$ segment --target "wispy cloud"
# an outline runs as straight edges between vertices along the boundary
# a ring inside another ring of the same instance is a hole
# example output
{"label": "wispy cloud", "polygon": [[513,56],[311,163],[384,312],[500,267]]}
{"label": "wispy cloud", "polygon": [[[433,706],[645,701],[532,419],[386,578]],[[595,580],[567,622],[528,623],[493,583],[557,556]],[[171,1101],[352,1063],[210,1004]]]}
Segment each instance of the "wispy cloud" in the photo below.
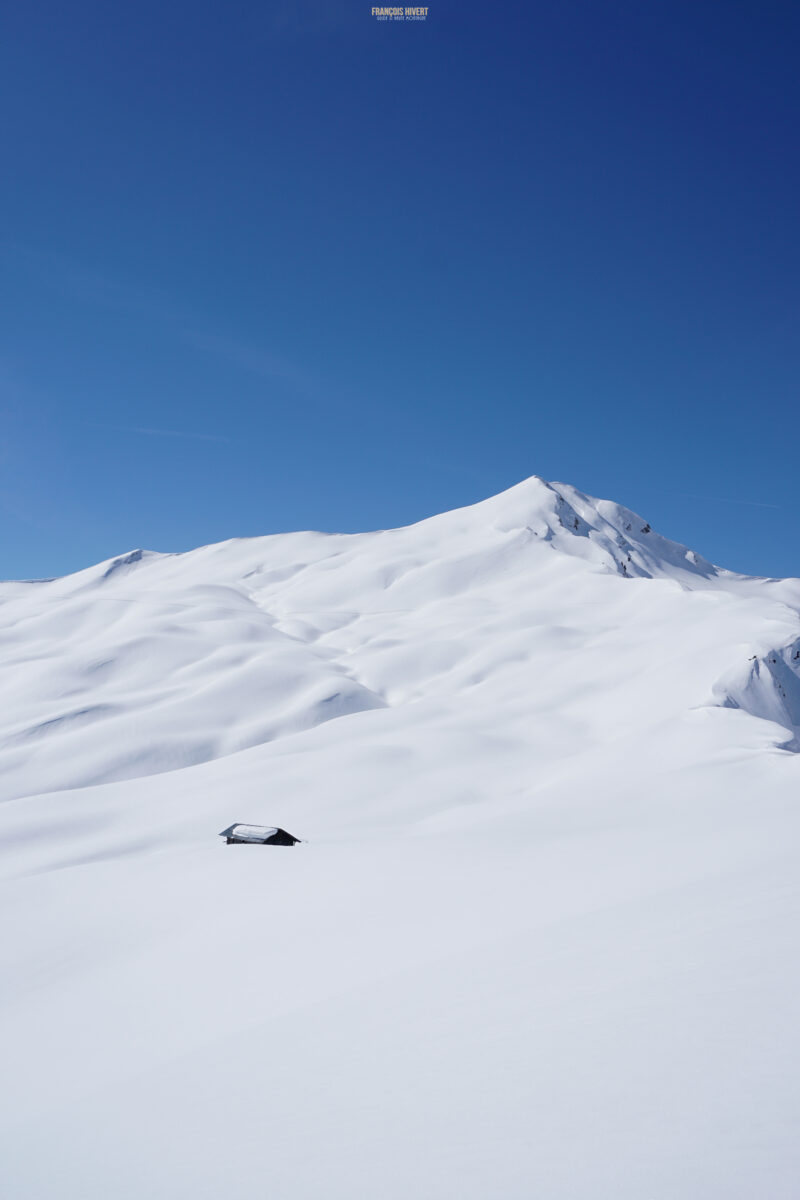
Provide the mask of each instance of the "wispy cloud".
{"label": "wispy cloud", "polygon": [[303,367],[267,346],[234,339],[206,326],[197,316],[172,303],[170,299],[158,291],[111,279],[64,255],[42,252],[25,245],[7,244],[2,248],[17,264],[36,276],[42,285],[59,294],[89,305],[130,314],[168,331],[176,340],[217,358],[238,370],[275,380],[279,379],[304,392],[306,399],[313,401],[326,392],[324,385]]}
{"label": "wispy cloud", "polygon": [[181,331],[183,339],[202,351],[212,354],[223,359],[237,368],[267,378],[279,378],[302,387],[310,382],[305,372],[295,364],[270,350],[244,343],[206,331],[190,329]]}
{"label": "wispy cloud", "polygon": [[681,492],[677,494],[688,498],[710,502],[731,504],[781,510],[782,506],[772,503],[747,499],[715,496]]}
{"label": "wispy cloud", "polygon": [[191,430],[176,430],[147,427],[130,426],[92,422],[83,422],[87,427],[122,433],[127,433],[144,436],[161,437],[204,441],[220,443],[230,443],[233,439],[225,435],[209,433]]}
{"label": "wispy cloud", "polygon": [[129,427],[126,431],[141,435],[189,439],[217,442],[231,442],[228,436],[184,430],[168,430],[145,427]]}
{"label": "wispy cloud", "polygon": [[15,264],[34,276],[41,285],[58,294],[97,307],[130,313],[162,325],[176,325],[185,320],[185,314],[174,307],[167,298],[156,290],[114,280],[70,256],[17,243],[6,243],[2,250]]}

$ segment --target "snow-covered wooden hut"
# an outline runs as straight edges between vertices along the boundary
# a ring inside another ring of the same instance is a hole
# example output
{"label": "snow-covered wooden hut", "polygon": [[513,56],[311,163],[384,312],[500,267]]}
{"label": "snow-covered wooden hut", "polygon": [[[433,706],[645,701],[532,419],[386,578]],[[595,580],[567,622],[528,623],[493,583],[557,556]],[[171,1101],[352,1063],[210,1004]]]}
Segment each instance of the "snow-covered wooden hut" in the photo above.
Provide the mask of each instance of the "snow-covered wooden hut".
{"label": "snow-covered wooden hut", "polygon": [[225,836],[227,844],[239,843],[248,844],[281,845],[293,845],[301,840],[278,827],[263,827],[254,825],[237,823],[222,831],[219,836]]}

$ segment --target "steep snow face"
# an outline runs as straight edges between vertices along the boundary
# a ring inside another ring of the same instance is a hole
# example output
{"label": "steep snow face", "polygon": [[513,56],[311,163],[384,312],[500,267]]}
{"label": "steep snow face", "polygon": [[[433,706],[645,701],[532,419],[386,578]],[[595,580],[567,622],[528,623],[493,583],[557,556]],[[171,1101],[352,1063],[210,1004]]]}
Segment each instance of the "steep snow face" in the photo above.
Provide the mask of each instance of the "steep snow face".
{"label": "steep snow face", "polygon": [[551,484],[535,477],[480,505],[475,510],[497,511],[496,528],[510,530],[523,528],[568,554],[583,558],[625,576],[650,578],[665,577],[696,584],[702,579],[713,579],[730,573],[721,571],[692,551],[655,533],[647,522],[630,510],[612,502],[593,499],[566,484]]}
{"label": "steep snow face", "polygon": [[728,708],[737,708],[784,728],[792,735],[783,745],[786,750],[800,751],[800,638],[782,646],[751,657],[746,666],[740,666],[716,682],[715,691],[721,705]]}
{"label": "steep snow face", "polygon": [[[535,477],[490,500],[401,529],[348,536],[303,533],[234,541],[169,556],[137,550],[63,579],[0,585],[0,655],[6,703],[0,712],[2,889],[0,943],[0,1148],[5,1192],[20,1200],[67,1194],[86,1200],[205,1197],[358,1200],[453,1199],[639,1200],[792,1199],[798,1195],[796,1028],[800,754],[800,582],[743,578],[713,566],[620,506]],[[286,829],[307,843],[294,849],[229,845],[217,835],[235,821]]]}

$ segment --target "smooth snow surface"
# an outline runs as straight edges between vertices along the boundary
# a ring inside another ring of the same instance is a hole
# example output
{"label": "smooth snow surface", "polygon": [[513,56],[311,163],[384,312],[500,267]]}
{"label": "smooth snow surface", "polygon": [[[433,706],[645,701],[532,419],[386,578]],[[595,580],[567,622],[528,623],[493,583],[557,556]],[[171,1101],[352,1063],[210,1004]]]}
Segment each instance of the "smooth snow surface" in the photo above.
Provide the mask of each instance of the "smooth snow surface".
{"label": "smooth snow surface", "polygon": [[[2,921],[2,1192],[15,1200],[202,1200],[409,1200],[598,1200],[793,1200],[800,1193],[797,1037],[800,786],[800,582],[744,578],[714,567],[619,506],[534,477],[494,499],[402,529],[351,536],[302,533],[222,543],[177,556],[136,551],[61,580],[0,584]],[[217,833],[236,819],[286,828],[307,841],[292,853],[231,853]]]}

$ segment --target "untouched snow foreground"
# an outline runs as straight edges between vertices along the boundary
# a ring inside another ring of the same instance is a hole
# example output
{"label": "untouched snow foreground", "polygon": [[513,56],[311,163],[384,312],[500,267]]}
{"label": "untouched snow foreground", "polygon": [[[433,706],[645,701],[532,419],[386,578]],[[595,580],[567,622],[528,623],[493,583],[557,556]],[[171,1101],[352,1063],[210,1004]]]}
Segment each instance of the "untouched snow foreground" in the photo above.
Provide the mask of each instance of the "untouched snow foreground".
{"label": "untouched snow foreground", "polygon": [[[797,930],[800,925],[800,580],[749,579],[714,567],[619,506],[534,478],[489,501],[402,529],[352,536],[302,533],[228,542],[177,555],[136,552],[59,580],[0,584],[2,924],[0,1176],[11,1199],[282,1200],[529,1200],[792,1200],[800,1195]],[[227,846],[217,832],[236,821],[281,826],[308,843],[294,848]]]}

